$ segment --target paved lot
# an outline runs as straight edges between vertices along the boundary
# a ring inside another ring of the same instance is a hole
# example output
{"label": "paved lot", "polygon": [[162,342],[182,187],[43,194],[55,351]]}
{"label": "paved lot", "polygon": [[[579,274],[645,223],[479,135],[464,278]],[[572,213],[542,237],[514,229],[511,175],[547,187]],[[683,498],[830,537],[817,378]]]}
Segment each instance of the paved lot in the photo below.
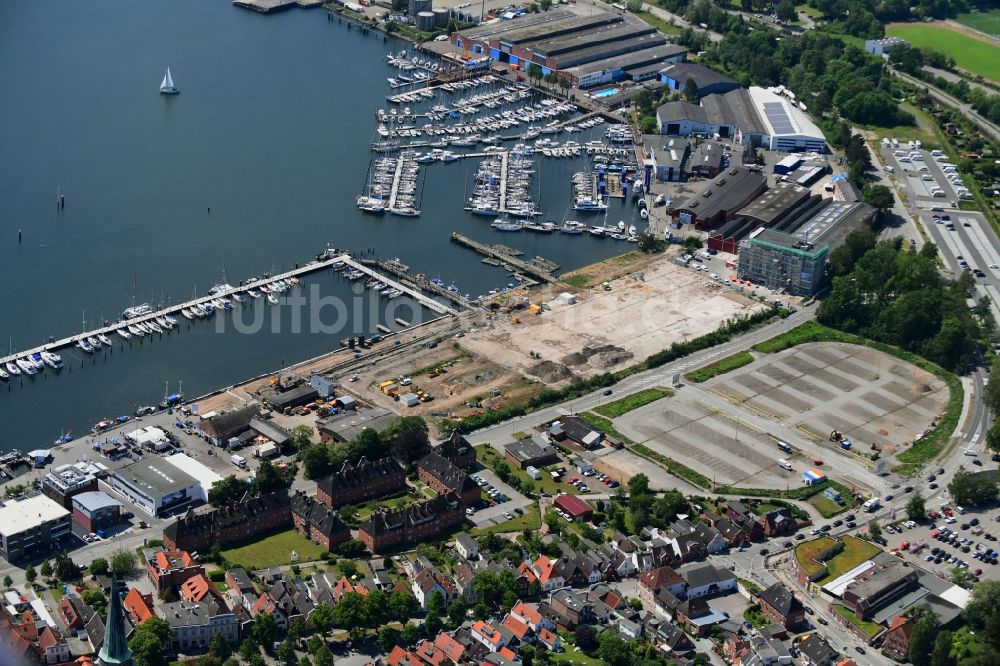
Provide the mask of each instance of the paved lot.
{"label": "paved lot", "polygon": [[[944,410],[948,395],[946,386],[932,375],[875,350],[839,344],[808,344],[760,359],[753,364],[704,383],[684,386],[674,397],[640,408],[616,420],[616,427],[626,435],[709,476],[714,482],[762,487],[793,487],[800,484],[800,474],[821,458],[824,470],[834,476],[881,493],[891,480],[877,478],[873,472],[875,464],[863,456],[876,444],[888,456],[921,433]],[[829,443],[829,433],[836,428],[856,444],[850,452]],[[778,440],[791,444],[794,454],[785,453],[776,447]],[[777,465],[778,458],[789,459],[794,471],[786,471]]]}
{"label": "paved lot", "polygon": [[[923,568],[947,577],[951,575],[951,570],[958,564],[944,561],[940,563],[924,561],[934,547],[942,548],[947,556],[955,556],[969,565],[968,570],[973,573],[976,569],[982,569],[981,579],[1000,580],[1000,565],[993,565],[974,559],[975,546],[979,544],[985,549],[1000,550],[1000,541],[985,539],[987,534],[1000,538],[1000,523],[995,521],[1000,514],[1000,509],[994,508],[986,511],[976,511],[968,508],[964,515],[954,515],[955,522],[949,525],[942,519],[932,522],[923,523],[912,529],[903,528],[900,534],[883,534],[890,547],[897,547],[903,539],[913,545],[924,540],[927,545],[919,554],[903,551],[904,559],[917,563]],[[930,535],[933,529],[946,527],[971,540],[967,546],[970,552],[964,553],[962,549],[933,539]],[[961,530],[961,525],[966,525],[973,519],[979,519],[984,534],[976,535],[972,533],[973,525]],[[929,511],[939,509],[941,502],[928,503],[927,507]]]}
{"label": "paved lot", "polygon": [[479,510],[469,519],[478,527],[482,527],[502,523],[505,519],[502,514],[506,512],[516,517],[513,509],[520,508],[524,509],[530,505],[531,501],[499,479],[491,469],[484,469],[475,473],[487,481],[494,487],[498,489],[510,498],[509,501]]}

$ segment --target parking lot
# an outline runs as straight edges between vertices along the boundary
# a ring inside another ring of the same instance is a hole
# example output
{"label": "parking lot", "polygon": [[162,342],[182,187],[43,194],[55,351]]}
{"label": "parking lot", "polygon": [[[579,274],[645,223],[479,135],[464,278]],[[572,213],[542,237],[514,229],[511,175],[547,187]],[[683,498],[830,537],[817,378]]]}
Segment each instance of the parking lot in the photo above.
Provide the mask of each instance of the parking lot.
{"label": "parking lot", "polygon": [[929,208],[937,206],[946,206],[950,208],[957,208],[957,199],[972,199],[958,172],[957,166],[948,161],[948,157],[939,151],[928,151],[905,142],[894,145],[884,140],[881,146],[881,156],[886,165],[886,170],[895,175],[897,181],[919,208]]}
{"label": "parking lot", "polygon": [[[949,577],[955,567],[965,568],[971,574],[981,569],[980,578],[996,580],[1000,579],[1000,565],[991,563],[996,559],[982,554],[978,560],[975,554],[990,551],[1000,551],[1000,542],[996,541],[1000,533],[1000,508],[981,511],[966,507],[964,515],[953,511],[954,515],[949,517],[942,514],[941,518],[916,524],[911,528],[901,525],[896,533],[883,532],[890,547],[899,547],[902,541],[907,541],[911,550],[899,551],[902,557],[930,571]],[[941,512],[941,503],[928,503],[927,510]],[[944,527],[955,535],[954,544],[948,534],[947,540],[940,534]],[[912,552],[913,546],[922,543],[926,544],[916,553]],[[941,549],[939,553],[931,553],[936,548]],[[937,531],[940,538],[931,537]],[[952,509],[957,508],[949,504]]]}
{"label": "parking lot", "polygon": [[[891,479],[881,479],[872,472],[875,464],[866,457],[876,445],[884,455],[891,456],[925,430],[943,411],[949,398],[946,385],[933,375],[876,350],[850,345],[825,343],[804,345],[772,355],[763,355],[754,363],[701,384],[687,385],[669,400],[657,402],[624,415],[614,423],[626,435],[708,476],[718,483],[777,488],[800,485],[800,474],[821,462],[820,467],[829,474],[880,492]],[[829,442],[830,433],[836,429],[853,442],[850,451]],[[777,441],[790,443],[792,454],[778,450]],[[791,463],[792,471],[782,469],[777,463],[783,457]]]}
{"label": "parking lot", "polygon": [[503,514],[508,514],[512,517],[516,517],[518,508],[523,511],[530,505],[531,501],[505,483],[501,481],[491,469],[484,469],[473,474],[473,480],[481,479],[490,486],[481,485],[485,494],[489,488],[494,489],[505,496],[508,500],[501,502],[496,500],[496,505],[480,509],[468,517],[477,527],[482,527],[501,523],[509,519]]}

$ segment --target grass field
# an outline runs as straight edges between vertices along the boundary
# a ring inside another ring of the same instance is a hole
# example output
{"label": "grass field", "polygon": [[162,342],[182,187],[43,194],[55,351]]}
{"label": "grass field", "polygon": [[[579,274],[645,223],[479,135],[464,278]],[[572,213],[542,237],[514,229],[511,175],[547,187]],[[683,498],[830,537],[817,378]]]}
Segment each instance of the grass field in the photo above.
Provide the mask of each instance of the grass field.
{"label": "grass field", "polygon": [[542,479],[534,480],[524,471],[511,464],[498,452],[488,444],[476,446],[477,458],[482,464],[491,469],[495,469],[497,464],[503,462],[509,467],[512,475],[517,477],[522,484],[531,483],[536,492],[547,492],[554,495],[559,493],[578,494],[579,489],[562,481],[554,481],[548,472],[542,470]]}
{"label": "grass field", "polygon": [[293,550],[297,553],[299,562],[304,562],[321,559],[326,552],[324,548],[310,541],[294,530],[287,530],[270,536],[260,540],[230,549],[223,550],[221,554],[227,560],[248,570],[255,570],[277,565],[292,563],[291,554]]}
{"label": "grass field", "polygon": [[631,12],[637,17],[644,21],[664,34],[673,35],[679,34],[682,30],[677,26],[672,24],[646,11]]}
{"label": "grass field", "polygon": [[754,359],[752,355],[746,351],[742,351],[735,354],[693,371],[687,374],[685,378],[694,383],[700,383],[719,375],[724,374],[752,363]]}
{"label": "grass field", "polygon": [[980,12],[963,14],[956,17],[956,21],[986,34],[996,37],[1000,37],[1000,9],[994,9],[988,12]]}
{"label": "grass field", "polygon": [[873,557],[882,550],[876,546],[853,536],[845,535],[842,539],[844,546],[844,550],[826,562],[828,575],[820,584],[833,580]]}
{"label": "grass field", "polygon": [[822,514],[824,518],[829,518],[847,510],[847,506],[842,506],[831,500],[821,493],[806,500],[817,509]]}
{"label": "grass field", "polygon": [[993,81],[1000,82],[1000,48],[945,28],[937,24],[897,24],[889,26],[886,30],[887,35],[898,36],[907,40],[914,46],[919,47],[927,46],[953,58],[958,66],[970,72],[981,75]]}
{"label": "grass field", "polygon": [[870,638],[873,638],[883,631],[883,627],[877,623],[860,620],[857,619],[855,613],[844,606],[839,604],[832,604],[833,609],[852,624],[857,627]]}
{"label": "grass field", "polygon": [[608,403],[595,407],[593,411],[608,418],[616,418],[628,412],[665,397],[672,396],[673,392],[668,390],[657,388],[649,388]]}

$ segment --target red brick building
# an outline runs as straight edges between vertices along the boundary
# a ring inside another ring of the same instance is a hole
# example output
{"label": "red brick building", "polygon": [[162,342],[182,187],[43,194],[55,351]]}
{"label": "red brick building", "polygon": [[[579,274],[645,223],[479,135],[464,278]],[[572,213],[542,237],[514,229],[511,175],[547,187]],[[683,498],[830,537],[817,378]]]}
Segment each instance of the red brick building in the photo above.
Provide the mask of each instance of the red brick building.
{"label": "red brick building", "polygon": [[297,531],[315,543],[319,544],[329,551],[351,538],[350,530],[344,525],[335,512],[324,504],[308,496],[300,491],[293,496],[291,506],[293,523]]}
{"label": "red brick building", "polygon": [[803,605],[795,595],[784,584],[777,582],[761,592],[758,596],[757,601],[763,613],[774,623],[791,630],[805,623],[805,610]]}
{"label": "red brick building", "polygon": [[902,616],[897,616],[891,621],[888,629],[884,637],[883,650],[892,657],[901,661],[906,660],[908,656],[909,642],[915,623]]}
{"label": "red brick building", "polygon": [[205,574],[205,569],[188,551],[172,550],[157,550],[146,563],[149,577],[158,593],[178,587],[192,577]]}
{"label": "red brick building", "polygon": [[414,544],[438,533],[459,525],[464,521],[464,508],[459,497],[454,494],[441,495],[430,501],[389,512],[378,512],[359,527],[359,537],[372,552],[380,552],[397,546]]}
{"label": "red brick building", "polygon": [[405,471],[391,456],[370,462],[363,456],[356,465],[346,461],[340,470],[321,479],[317,485],[317,499],[331,508],[338,508],[345,505],[352,504],[379,497],[402,490],[406,487],[405,480]]}
{"label": "red brick building", "polygon": [[466,473],[446,459],[435,453],[431,453],[417,461],[418,478],[440,494],[456,493],[465,507],[478,503],[481,498],[481,489]]}
{"label": "red brick building", "polygon": [[244,499],[231,505],[224,506],[205,513],[195,514],[192,510],[166,527],[163,532],[164,547],[169,550],[207,550],[216,544],[222,546],[292,526],[290,498],[287,490]]}
{"label": "red brick building", "polygon": [[456,430],[454,430],[448,440],[446,440],[433,450],[434,452],[449,461],[454,465],[464,470],[468,470],[474,466],[476,461],[476,452],[474,448],[466,439],[463,435]]}

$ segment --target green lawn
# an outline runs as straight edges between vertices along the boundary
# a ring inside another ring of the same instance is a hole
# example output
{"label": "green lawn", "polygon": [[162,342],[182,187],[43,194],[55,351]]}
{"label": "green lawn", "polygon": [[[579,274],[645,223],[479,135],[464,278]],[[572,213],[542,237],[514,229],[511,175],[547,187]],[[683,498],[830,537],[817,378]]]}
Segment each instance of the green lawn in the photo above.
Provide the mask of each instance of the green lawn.
{"label": "green lawn", "polygon": [[972,73],[981,75],[996,82],[1000,82],[1000,47],[967,36],[933,23],[925,24],[896,24],[888,26],[886,30],[887,36],[898,36],[907,40],[915,47],[930,47],[953,58],[958,66]]}
{"label": "green lawn", "polygon": [[858,628],[870,638],[873,638],[883,631],[883,627],[876,623],[858,620],[853,612],[844,606],[839,604],[832,604],[833,608],[843,617]]}
{"label": "green lawn", "polygon": [[[933,131],[923,129],[915,125],[906,125],[886,127],[885,126],[863,125],[863,129],[873,132],[880,141],[883,138],[896,138],[902,143],[911,140],[917,140],[921,141],[923,148],[926,149],[940,148],[941,145]],[[913,109],[907,108],[903,110],[913,113]]]}
{"label": "green lawn", "polygon": [[677,26],[672,24],[646,11],[631,12],[636,16],[664,34],[673,35],[679,34],[682,30]]}
{"label": "green lawn", "polygon": [[514,515],[512,520],[503,522],[499,524],[487,527],[475,529],[469,533],[473,536],[478,536],[491,533],[520,532],[524,530],[538,530],[541,526],[541,518],[539,509],[537,504],[531,504],[526,508],[523,516]]}
{"label": "green lawn", "polygon": [[996,37],[1000,37],[1000,9],[994,9],[988,12],[979,12],[963,14],[956,17],[956,21],[986,34]]}
{"label": "green lawn", "polygon": [[321,559],[327,551],[321,546],[310,541],[294,530],[287,530],[250,543],[223,550],[221,554],[227,560],[248,570],[255,570],[277,565],[292,563],[291,554],[293,550],[298,554],[298,561],[303,562]]}
{"label": "green lawn", "polygon": [[799,13],[803,13],[814,19],[822,18],[823,14],[820,10],[813,7],[807,4],[801,4],[796,6],[796,11]]}
{"label": "green lawn", "polygon": [[553,664],[557,664],[561,666],[577,665],[584,666],[604,666],[604,662],[597,658],[590,657],[581,651],[576,651],[572,646],[566,645],[564,652],[552,653],[549,656],[549,661]]}
{"label": "green lawn", "polygon": [[673,396],[673,392],[669,390],[658,388],[649,388],[608,403],[595,407],[593,411],[608,418],[616,418],[628,412],[665,397]]}
{"label": "green lawn", "polygon": [[690,381],[696,383],[700,383],[719,375],[727,373],[731,371],[747,365],[754,361],[753,355],[746,351],[742,351],[691,372],[687,373],[686,378]]}
{"label": "green lawn", "polygon": [[806,500],[817,509],[824,518],[829,518],[847,510],[847,506],[840,505],[820,493]]}
{"label": "green lawn", "polygon": [[820,583],[825,583],[840,576],[879,553],[881,549],[870,543],[853,536],[845,535],[842,539],[845,549],[826,563],[828,574]]}

